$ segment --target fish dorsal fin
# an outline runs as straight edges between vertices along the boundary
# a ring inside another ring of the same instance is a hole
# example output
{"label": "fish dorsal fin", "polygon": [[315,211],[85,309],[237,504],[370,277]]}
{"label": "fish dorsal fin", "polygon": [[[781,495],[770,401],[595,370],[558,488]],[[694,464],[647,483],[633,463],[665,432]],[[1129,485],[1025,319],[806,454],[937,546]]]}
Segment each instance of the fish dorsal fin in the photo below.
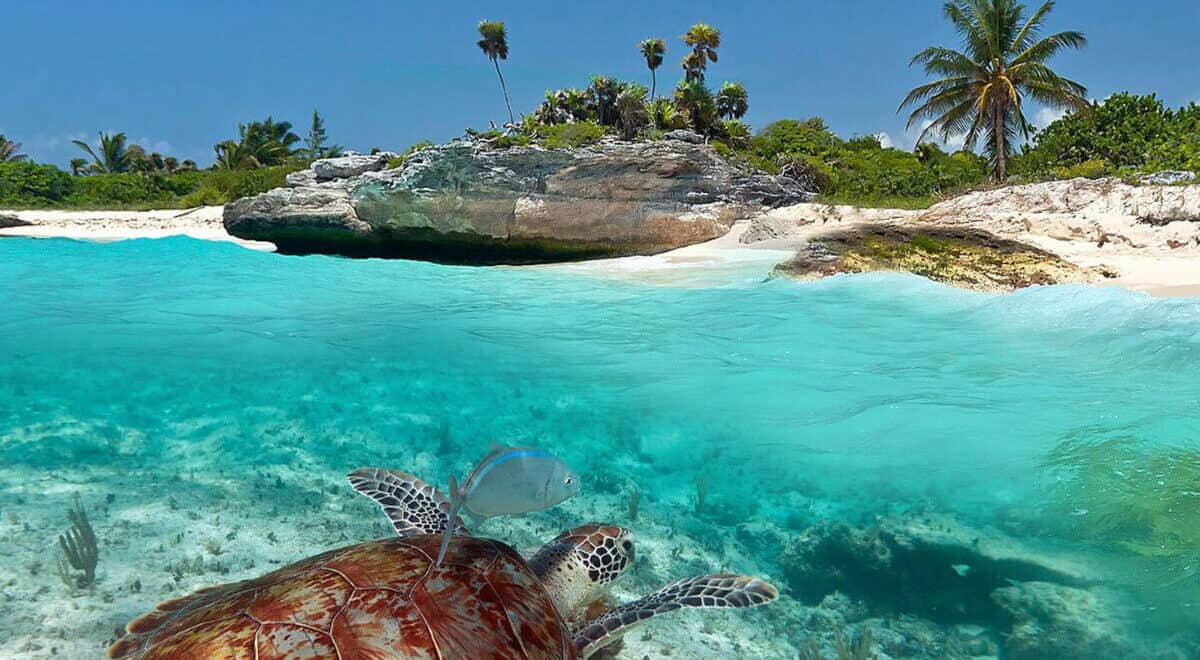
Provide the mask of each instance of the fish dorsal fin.
{"label": "fish dorsal fin", "polygon": [[706,608],[735,608],[750,607],[768,603],[779,597],[776,587],[756,578],[726,574],[718,574],[688,578],[672,583],[653,593],[610,610],[573,633],[573,643],[580,658],[586,658],[638,625],[658,615],[689,607]]}
{"label": "fish dorsal fin", "polygon": [[[379,468],[362,468],[348,474],[347,478],[354,490],[376,502],[392,524],[399,536],[405,537],[417,534],[440,534],[446,530],[451,516],[451,502],[447,497],[431,485],[407,473]],[[462,519],[457,519],[459,529],[463,526]]]}

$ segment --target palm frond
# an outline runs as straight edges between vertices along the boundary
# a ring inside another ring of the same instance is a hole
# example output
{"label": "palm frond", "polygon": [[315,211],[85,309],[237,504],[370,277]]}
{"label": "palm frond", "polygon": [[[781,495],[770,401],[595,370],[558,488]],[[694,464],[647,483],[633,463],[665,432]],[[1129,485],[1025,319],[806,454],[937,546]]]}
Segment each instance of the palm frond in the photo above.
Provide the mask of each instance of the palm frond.
{"label": "palm frond", "polygon": [[1044,62],[1065,49],[1079,49],[1087,45],[1087,38],[1082,32],[1068,31],[1051,35],[1031,45],[1015,57],[1012,61],[1014,65],[1029,62]]}

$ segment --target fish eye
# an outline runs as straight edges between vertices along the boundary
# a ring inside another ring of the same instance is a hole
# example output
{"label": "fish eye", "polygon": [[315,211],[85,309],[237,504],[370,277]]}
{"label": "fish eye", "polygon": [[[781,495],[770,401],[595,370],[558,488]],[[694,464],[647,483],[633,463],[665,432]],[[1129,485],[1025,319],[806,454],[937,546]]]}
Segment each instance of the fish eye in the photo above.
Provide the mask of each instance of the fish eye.
{"label": "fish eye", "polygon": [[570,476],[566,476],[563,481],[564,485],[569,486],[573,484],[574,482],[574,478]]}

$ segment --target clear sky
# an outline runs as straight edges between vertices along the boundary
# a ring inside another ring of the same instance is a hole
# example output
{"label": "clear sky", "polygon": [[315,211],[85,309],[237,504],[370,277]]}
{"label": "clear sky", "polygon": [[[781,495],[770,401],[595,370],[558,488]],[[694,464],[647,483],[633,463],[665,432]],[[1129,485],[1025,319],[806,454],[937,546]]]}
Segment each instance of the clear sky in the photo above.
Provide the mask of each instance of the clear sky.
{"label": "clear sky", "polygon": [[[547,89],[586,85],[589,74],[602,73],[650,82],[635,43],[648,36],[668,38],[668,58],[659,72],[659,90],[669,90],[680,77],[681,35],[694,21],[711,22],[723,32],[719,63],[710,66],[709,81],[743,81],[750,93],[750,122],[757,127],[778,118],[820,115],[843,136],[884,132],[896,146],[909,147],[913,140],[896,111],[898,102],[923,76],[906,65],[913,53],[928,45],[957,45],[936,0],[620,1],[433,2],[346,0],[112,0],[106,1],[0,0],[0,22],[5,34],[0,47],[0,130],[40,161],[63,164],[78,154],[70,139],[95,139],[96,131],[123,131],[146,148],[209,165],[214,142],[236,136],[237,123],[272,115],[305,128],[314,107],[321,110],[333,141],[361,151],[376,146],[399,150],[420,139],[444,140],[506,116],[492,66],[476,46],[475,23],[484,18],[507,21],[511,54],[503,66],[517,112],[532,110]],[[1086,32],[1092,44],[1081,53],[1069,53],[1053,61],[1057,70],[1086,84],[1097,99],[1119,90],[1157,93],[1174,107],[1200,98],[1200,3],[1193,0],[1060,0],[1048,24],[1051,30],[1076,29]]]}

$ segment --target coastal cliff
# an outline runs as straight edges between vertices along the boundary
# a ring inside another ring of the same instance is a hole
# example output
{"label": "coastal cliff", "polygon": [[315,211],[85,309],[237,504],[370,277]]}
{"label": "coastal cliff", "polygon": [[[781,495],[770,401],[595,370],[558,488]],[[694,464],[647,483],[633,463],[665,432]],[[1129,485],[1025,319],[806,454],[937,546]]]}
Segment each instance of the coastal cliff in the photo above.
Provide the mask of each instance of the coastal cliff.
{"label": "coastal cliff", "polygon": [[812,198],[809,188],[792,178],[740,171],[693,134],[678,132],[662,140],[635,142],[607,139],[589,147],[552,149],[538,146],[497,147],[488,141],[462,140],[417,151],[390,170],[386,165],[401,160],[391,153],[316,161],[310,169],[290,176],[286,187],[234,202],[225,208],[224,226],[238,238],[275,242],[280,252],[396,257],[465,264],[536,263],[658,253],[724,236],[737,219],[749,217],[766,208],[794,204]]}

